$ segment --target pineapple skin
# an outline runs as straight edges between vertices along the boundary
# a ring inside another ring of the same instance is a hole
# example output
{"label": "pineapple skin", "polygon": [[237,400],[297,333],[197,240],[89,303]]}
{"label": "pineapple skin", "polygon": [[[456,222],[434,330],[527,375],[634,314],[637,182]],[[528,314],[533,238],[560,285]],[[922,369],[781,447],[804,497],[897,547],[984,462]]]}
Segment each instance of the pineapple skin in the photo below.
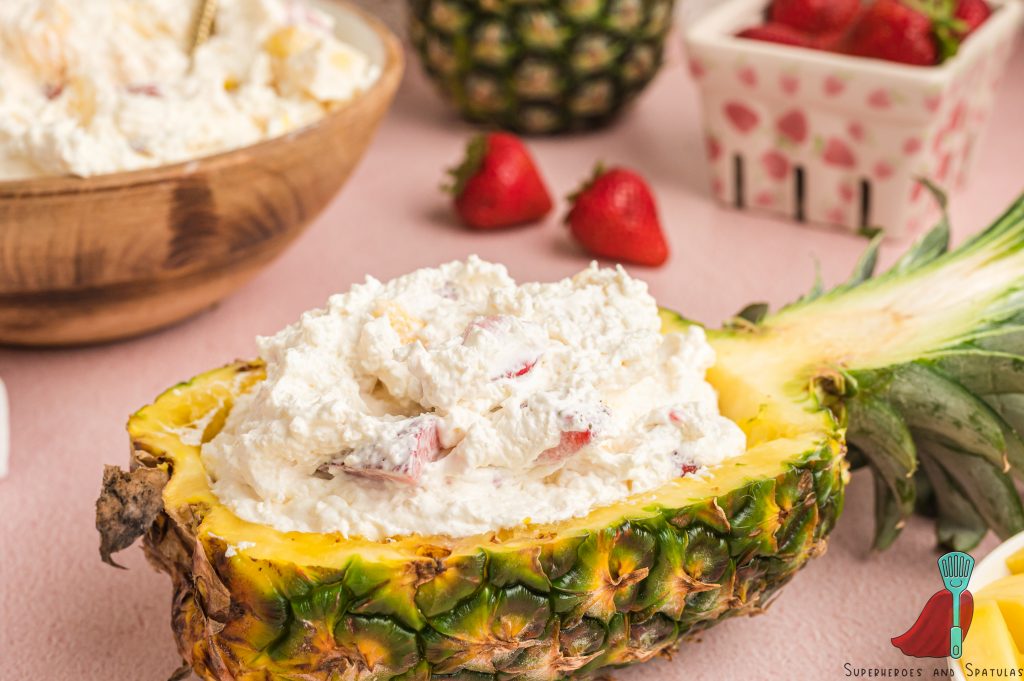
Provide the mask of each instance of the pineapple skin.
{"label": "pineapple skin", "polygon": [[674,0],[410,0],[410,37],[424,69],[443,95],[469,121],[526,134],[553,134],[592,129],[608,125],[650,83],[662,65],[665,40],[673,21]]}
{"label": "pineapple skin", "polygon": [[[259,530],[295,547],[266,560],[232,546],[225,537],[237,536],[240,522],[221,507],[212,513],[204,492],[164,489],[165,506],[145,533],[143,547],[152,565],[170,574],[174,585],[172,627],[185,665],[204,679],[415,679],[459,677],[517,679],[551,679],[592,676],[604,668],[646,661],[675,647],[681,639],[728,617],[762,612],[776,592],[812,557],[821,553],[842,507],[847,468],[838,439],[831,439],[784,464],[778,476],[760,478],[698,503],[646,512],[624,503],[613,522],[590,530],[537,532],[530,540],[496,535],[456,543],[416,538],[404,540],[400,552],[383,557],[356,549],[341,559],[325,553],[322,564],[315,560],[323,541],[346,542],[342,539]],[[133,470],[173,469],[185,460],[168,431],[154,432],[153,424],[189,423],[195,404],[230,405],[230,386],[250,385],[263,376],[261,365],[240,363],[205,374],[168,392],[133,418]]]}

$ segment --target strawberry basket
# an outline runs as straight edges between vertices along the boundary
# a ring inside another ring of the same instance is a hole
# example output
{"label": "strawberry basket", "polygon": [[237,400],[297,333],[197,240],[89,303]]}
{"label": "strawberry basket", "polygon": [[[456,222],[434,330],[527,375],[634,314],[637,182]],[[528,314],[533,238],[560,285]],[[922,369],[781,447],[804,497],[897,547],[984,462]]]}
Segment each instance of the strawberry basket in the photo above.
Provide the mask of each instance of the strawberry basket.
{"label": "strawberry basket", "polygon": [[758,23],[764,16],[768,0],[727,0],[692,24],[685,35],[691,70],[701,91],[713,192],[719,201],[738,208],[767,211],[802,222],[841,226],[854,231],[880,226],[898,240],[933,220],[938,209],[917,180],[923,176],[948,189],[966,181],[979,135],[985,127],[1024,12],[1018,0],[992,1],[993,15],[961,45],[958,53],[938,66],[914,66],[740,38],[734,34]]}

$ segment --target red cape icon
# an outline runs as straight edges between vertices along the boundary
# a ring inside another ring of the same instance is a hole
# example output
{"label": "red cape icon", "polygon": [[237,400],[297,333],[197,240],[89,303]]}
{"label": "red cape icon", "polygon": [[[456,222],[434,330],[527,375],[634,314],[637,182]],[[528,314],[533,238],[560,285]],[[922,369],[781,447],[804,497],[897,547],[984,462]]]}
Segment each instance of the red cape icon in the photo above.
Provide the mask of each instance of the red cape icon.
{"label": "red cape icon", "polygon": [[[906,633],[891,639],[893,645],[898,648],[907,656],[940,658],[950,656],[950,631],[952,624],[952,596],[948,590],[937,591],[929,600],[914,624]],[[964,591],[961,596],[960,624],[965,640],[972,620],[974,604],[971,591]]]}

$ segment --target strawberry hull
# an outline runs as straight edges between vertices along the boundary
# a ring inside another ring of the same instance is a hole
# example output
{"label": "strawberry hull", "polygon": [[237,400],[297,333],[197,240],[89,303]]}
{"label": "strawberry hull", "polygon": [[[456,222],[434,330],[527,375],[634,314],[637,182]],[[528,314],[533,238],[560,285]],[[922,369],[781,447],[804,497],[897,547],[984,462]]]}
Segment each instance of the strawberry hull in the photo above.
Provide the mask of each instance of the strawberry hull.
{"label": "strawberry hull", "polygon": [[939,66],[913,66],[745,39],[735,34],[763,21],[767,0],[726,0],[691,26],[685,37],[689,58],[701,91],[713,192],[720,202],[739,208],[763,211],[807,223],[840,226],[852,231],[881,226],[891,238],[903,238],[931,224],[938,214],[937,207],[915,180],[925,176],[943,188],[954,189],[967,181],[978,138],[987,123],[1024,11],[1019,2],[993,2],[994,14],[962,44],[959,54]]}

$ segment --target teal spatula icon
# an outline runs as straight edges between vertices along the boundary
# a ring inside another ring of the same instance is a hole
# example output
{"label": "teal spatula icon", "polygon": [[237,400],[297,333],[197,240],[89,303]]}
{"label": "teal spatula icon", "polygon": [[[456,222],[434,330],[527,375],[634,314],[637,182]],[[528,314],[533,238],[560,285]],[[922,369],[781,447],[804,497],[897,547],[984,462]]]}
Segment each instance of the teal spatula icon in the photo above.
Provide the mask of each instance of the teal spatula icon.
{"label": "teal spatula icon", "polygon": [[967,588],[975,563],[974,558],[966,553],[958,552],[950,552],[938,559],[939,568],[945,587],[952,595],[952,626],[950,632],[950,658],[959,659],[962,654],[963,636],[960,624],[960,596]]}

